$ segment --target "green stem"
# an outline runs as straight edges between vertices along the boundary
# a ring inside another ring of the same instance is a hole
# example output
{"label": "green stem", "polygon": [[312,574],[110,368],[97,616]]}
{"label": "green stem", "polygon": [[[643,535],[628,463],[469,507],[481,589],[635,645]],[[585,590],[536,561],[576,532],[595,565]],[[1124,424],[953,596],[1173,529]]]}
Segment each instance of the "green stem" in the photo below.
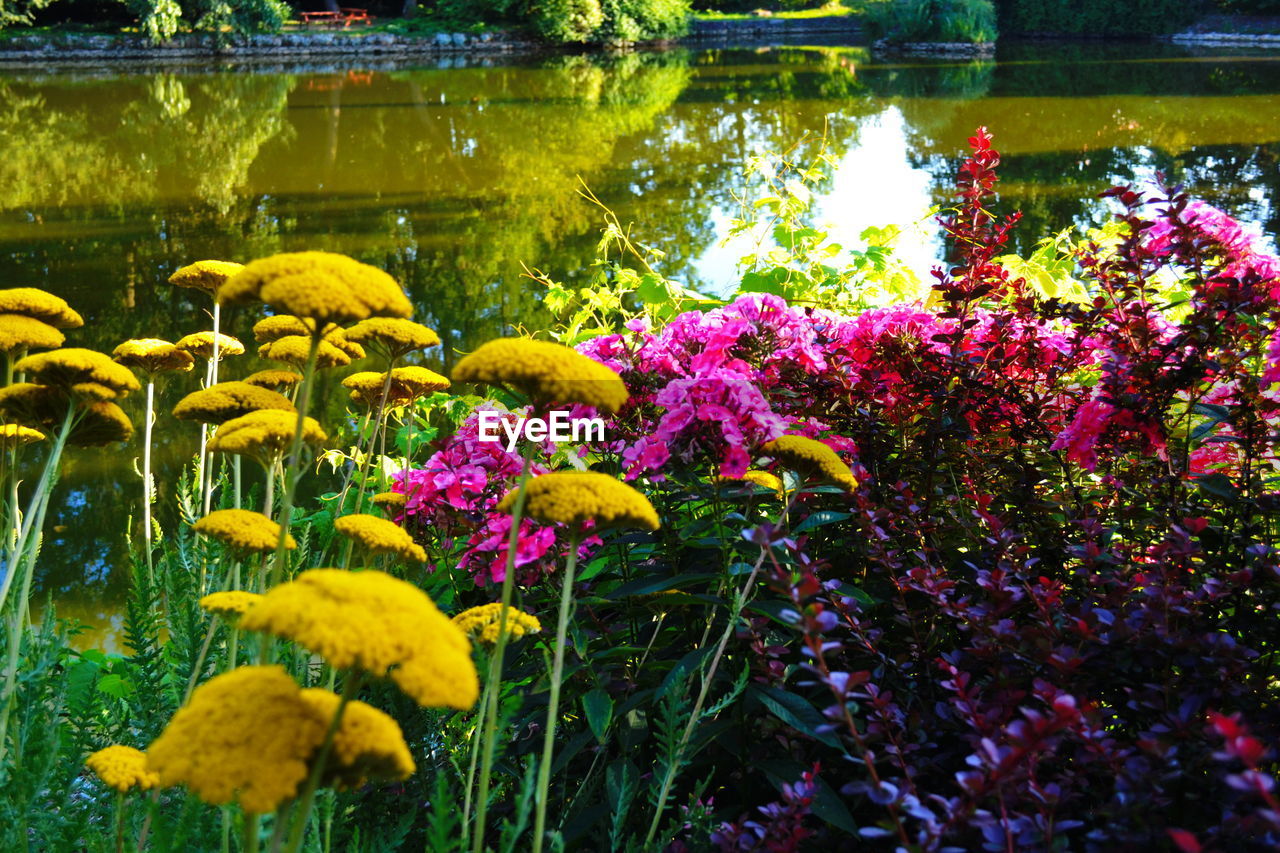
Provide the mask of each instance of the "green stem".
{"label": "green stem", "polygon": [[125,792],[118,792],[116,798],[115,819],[114,823],[115,831],[116,853],[124,853],[124,845],[125,813]]}
{"label": "green stem", "polygon": [[242,840],[242,846],[245,853],[258,853],[259,845],[259,816],[257,812],[245,811],[243,815]]}
{"label": "green stem", "polygon": [[144,427],[143,494],[144,544],[146,559],[148,582],[154,586],[154,573],[152,547],[153,530],[151,516],[151,505],[153,489],[151,467],[152,434],[154,415],[154,377],[149,375],[148,379]]}
{"label": "green stem", "polygon": [[492,682],[487,680],[482,691],[479,706],[477,710],[477,724],[470,741],[470,754],[468,770],[465,778],[464,797],[464,810],[461,827],[462,835],[460,848],[464,850],[468,847],[471,811],[473,800],[473,791],[480,752],[480,733],[494,686]]}
{"label": "green stem", "polygon": [[522,468],[518,481],[508,542],[506,569],[502,585],[498,635],[489,667],[488,680],[493,686],[493,697],[487,709],[482,737],[481,771],[476,804],[477,814],[472,849],[474,853],[483,853],[484,833],[495,747],[499,698],[504,656],[508,638],[507,624],[516,570],[515,564],[520,524],[524,514],[532,456],[537,446],[536,442],[526,442]]}
{"label": "green stem", "polygon": [[361,677],[359,672],[353,670],[347,674],[339,703],[320,749],[316,757],[299,805],[285,853],[296,853],[301,847],[305,834],[316,792],[346,707],[358,690]]}
{"label": "green stem", "polygon": [[205,638],[190,676],[181,704],[185,706],[195,687],[204,664],[218,625],[218,618],[215,614],[211,619]]}
{"label": "green stem", "polygon": [[541,853],[544,841],[547,797],[558,717],[558,708],[562,682],[568,622],[581,533],[579,528],[575,526],[570,535],[569,551],[562,586],[557,625],[556,642],[550,688],[550,695],[541,761],[539,767],[536,797],[536,811],[533,846],[534,853]]}

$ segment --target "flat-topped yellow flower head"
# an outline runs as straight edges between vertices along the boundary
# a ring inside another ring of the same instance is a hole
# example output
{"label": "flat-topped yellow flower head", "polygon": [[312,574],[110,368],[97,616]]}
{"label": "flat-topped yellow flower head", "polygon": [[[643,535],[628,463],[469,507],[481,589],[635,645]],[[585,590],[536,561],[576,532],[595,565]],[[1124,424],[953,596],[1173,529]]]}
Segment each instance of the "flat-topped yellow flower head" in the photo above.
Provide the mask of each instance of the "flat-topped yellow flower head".
{"label": "flat-topped yellow flower head", "polygon": [[122,343],[113,350],[112,359],[125,367],[141,370],[149,374],[172,371],[191,371],[195,358],[188,352],[178,348],[175,344],[159,339],[132,339]]}
{"label": "flat-topped yellow flower head", "polygon": [[[294,438],[296,427],[296,413],[275,409],[262,409],[222,423],[206,445],[210,451],[250,456],[262,461],[270,460],[289,449]],[[307,416],[303,424],[303,443],[315,446],[327,441],[327,436],[315,420]]]}
{"label": "flat-topped yellow flower head", "polygon": [[[392,369],[390,383],[387,387],[386,397],[388,406],[404,406],[422,396],[449,388],[451,384],[448,379],[428,369],[414,365]],[[343,385],[351,390],[351,400],[367,407],[377,407],[382,399],[383,390],[388,374],[366,371],[353,374],[343,380]]]}
{"label": "flat-topped yellow flower head", "polygon": [[186,395],[173,409],[174,417],[183,420],[190,420],[210,424],[220,424],[251,412],[268,409],[294,413],[297,409],[287,398],[277,392],[241,381],[229,381],[218,383]]}
{"label": "flat-topped yellow flower head", "polygon": [[39,319],[23,314],[0,314],[0,352],[11,354],[36,349],[51,349],[61,347],[66,337],[58,329]]}
{"label": "flat-topped yellow flower head", "polygon": [[424,549],[414,541],[409,533],[391,521],[368,514],[352,514],[335,519],[334,526],[337,531],[357,543],[372,555],[381,554],[394,554],[405,560],[425,562],[427,558]]}
{"label": "flat-topped yellow flower head", "polygon": [[[630,486],[610,476],[595,472],[551,472],[532,478],[527,485],[526,509],[530,516],[545,523],[561,523],[578,526],[589,520],[594,521],[597,529],[616,527],[628,527],[657,530],[660,525],[658,515],[646,497]],[[512,490],[503,497],[496,508],[503,512],[511,512],[515,502],[516,490]]]}
{"label": "flat-topped yellow flower head", "polygon": [[747,471],[739,478],[717,475],[716,482],[723,485],[733,485],[752,484],[773,491],[780,495],[785,493],[784,485],[781,479],[768,472],[754,469]]}
{"label": "flat-topped yellow flower head", "polygon": [[212,593],[203,597],[199,601],[199,606],[208,613],[230,620],[238,619],[261,599],[261,595],[245,591],[232,590]]}
{"label": "flat-topped yellow flower head", "polygon": [[[284,337],[311,337],[316,326],[315,321],[290,315],[283,314],[266,317],[253,326],[254,339],[260,343],[270,343]],[[322,339],[343,352],[352,359],[365,358],[365,352],[360,344],[351,340],[344,329],[334,324],[326,324],[323,328]]]}
{"label": "flat-topped yellow flower head", "polygon": [[19,287],[21,288],[0,289],[0,314],[19,314],[32,317],[58,329],[81,328],[84,324],[83,317],[71,309],[66,301],[45,291],[35,288]]}
{"label": "flat-topped yellow flower head", "polygon": [[197,687],[184,707],[179,709],[147,751],[147,766],[158,775],[160,786],[185,785],[206,803],[219,806],[236,800],[248,812],[269,812],[296,795],[309,773],[309,763],[324,740],[329,723],[301,698],[300,688],[281,666],[248,666],[220,675]]}
{"label": "flat-topped yellow flower head", "polygon": [[47,435],[39,430],[16,424],[2,424],[0,428],[0,448],[12,448],[45,440]]}
{"label": "flat-topped yellow flower head", "polygon": [[[301,368],[305,366],[309,357],[313,339],[304,336],[292,335],[279,338],[260,346],[258,352],[260,357],[269,360],[282,362]],[[350,365],[352,357],[328,340],[321,340],[318,345],[316,366],[319,370]]]}
{"label": "flat-topped yellow flower head", "polygon": [[[216,539],[231,548],[242,553],[271,552],[276,549],[280,533],[280,525],[261,513],[243,509],[220,509],[212,512],[195,522],[193,530]],[[285,549],[292,550],[298,546],[290,533],[285,535]]]}
{"label": "flat-topped yellow flower head", "polygon": [[272,369],[258,371],[244,378],[244,383],[276,391],[280,391],[297,385],[303,378],[300,374],[292,370]]}
{"label": "flat-topped yellow flower head", "polygon": [[[498,602],[469,608],[454,616],[451,620],[466,632],[473,641],[488,645],[497,644],[502,604]],[[541,623],[534,615],[509,606],[507,613],[507,631],[509,638],[514,639],[521,637],[528,633],[536,633],[541,631]]]}
{"label": "flat-topped yellow flower head", "polygon": [[[392,781],[406,780],[416,769],[399,724],[387,714],[360,701],[351,701],[346,706],[340,726],[335,735],[330,756],[321,779],[322,784],[342,791],[360,787],[370,778]],[[312,688],[301,690],[301,698],[323,718],[332,720],[341,698],[328,690]]]}
{"label": "flat-topped yellow flower head", "polygon": [[440,339],[434,331],[427,327],[407,319],[395,317],[373,317],[362,321],[346,330],[346,336],[349,340],[376,348],[394,359],[413,351],[424,349],[439,345]]}
{"label": "flat-topped yellow flower head", "polygon": [[453,381],[478,382],[514,388],[536,403],[581,403],[610,414],[617,412],[627,400],[628,392],[620,377],[611,369],[562,344],[518,338],[505,338],[488,342],[458,362],[452,375]]}
{"label": "flat-topped yellow flower head", "polygon": [[134,432],[132,422],[122,409],[113,402],[97,401],[82,404],[80,413],[67,439],[69,445],[84,447],[98,447],[129,440]]}
{"label": "flat-topped yellow flower head", "polygon": [[294,641],[338,669],[357,669],[379,678],[388,677],[421,706],[469,709],[478,697],[478,680],[466,634],[438,610],[430,598],[417,587],[378,571],[351,572],[334,569],[313,569],[299,574],[294,580],[275,587],[240,620],[241,629],[263,632]]}
{"label": "flat-topped yellow flower head", "polygon": [[182,267],[170,276],[169,283],[175,286],[202,290],[212,295],[230,277],[243,269],[243,264],[216,260],[201,260]]}
{"label": "flat-topped yellow flower head", "polygon": [[72,402],[65,390],[49,386],[26,382],[12,384],[0,389],[0,411],[7,420],[16,421],[28,426],[34,426],[47,429],[60,424]]}
{"label": "flat-topped yellow flower head", "polygon": [[106,747],[91,754],[86,759],[85,764],[106,786],[122,794],[135,790],[147,790],[155,787],[159,782],[159,775],[147,769],[147,754],[135,748],[118,744]]}
{"label": "flat-topped yellow flower head", "polygon": [[82,348],[64,348],[21,358],[14,366],[15,370],[29,374],[37,383],[69,389],[76,384],[89,383],[110,389],[114,395],[121,396],[140,388],[139,382],[128,368],[114,362],[105,354]]}
{"label": "flat-topped yellow flower head", "polygon": [[378,507],[388,514],[395,514],[404,509],[407,502],[407,496],[403,494],[395,492],[382,492],[374,495],[371,499],[374,505]]}
{"label": "flat-topped yellow flower head", "polygon": [[812,478],[838,486],[847,491],[854,491],[858,484],[851,470],[829,446],[817,440],[801,436],[785,435],[763,445],[761,451],[777,460],[788,468]]}
{"label": "flat-topped yellow flower head", "polygon": [[376,316],[409,317],[412,307],[396,280],[383,271],[340,254],[311,251],[279,254],[254,261],[218,289],[217,298],[221,304],[240,304],[260,300],[277,311],[321,322],[344,324]]}
{"label": "flat-topped yellow flower head", "polygon": [[175,342],[175,347],[193,356],[207,360],[213,358],[215,339],[217,344],[219,362],[228,357],[242,355],[245,351],[244,345],[237,339],[231,336],[220,333],[216,335],[211,331],[201,331],[184,336]]}

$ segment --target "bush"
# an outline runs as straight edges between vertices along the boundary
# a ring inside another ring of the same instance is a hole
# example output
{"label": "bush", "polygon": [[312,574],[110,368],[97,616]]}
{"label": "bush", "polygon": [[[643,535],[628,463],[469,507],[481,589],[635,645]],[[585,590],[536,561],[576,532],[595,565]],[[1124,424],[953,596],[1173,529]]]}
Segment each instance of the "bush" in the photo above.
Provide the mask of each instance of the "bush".
{"label": "bush", "polygon": [[998,20],[1001,31],[1012,34],[1059,34],[1088,36],[1099,35],[1148,35],[1174,32],[1191,23],[1204,8],[1202,2],[1177,0],[1136,0],[1119,4],[1111,0],[997,0]]}
{"label": "bush", "polygon": [[867,25],[873,36],[895,42],[951,42],[984,43],[994,41],[997,34],[995,10],[990,0],[882,0],[866,6]]}
{"label": "bush", "polygon": [[540,0],[533,12],[533,24],[539,34],[551,41],[561,43],[579,43],[589,41],[604,21],[604,15],[599,0]]}

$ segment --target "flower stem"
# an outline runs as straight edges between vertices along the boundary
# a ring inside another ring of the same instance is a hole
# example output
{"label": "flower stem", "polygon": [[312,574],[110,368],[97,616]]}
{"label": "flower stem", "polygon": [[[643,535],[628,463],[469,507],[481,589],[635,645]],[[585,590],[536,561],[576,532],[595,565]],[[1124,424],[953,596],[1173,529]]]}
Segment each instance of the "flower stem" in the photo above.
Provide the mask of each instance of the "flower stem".
{"label": "flower stem", "polygon": [[154,575],[152,545],[153,531],[151,517],[152,484],[151,465],[152,434],[154,415],[154,377],[149,375],[148,379],[144,426],[143,492],[144,545],[146,560],[148,582],[154,586]]}
{"label": "flower stem", "polygon": [[360,673],[354,670],[348,672],[338,706],[319,751],[316,756],[296,813],[292,830],[284,853],[296,853],[301,847],[318,787],[346,707],[358,690],[361,679]]}
{"label": "flower stem", "polygon": [[259,845],[259,814],[251,811],[245,811],[243,815],[242,840],[242,847],[245,853],[258,853]]}
{"label": "flower stem", "polygon": [[535,802],[536,808],[533,848],[534,853],[541,853],[544,839],[548,787],[554,750],[554,742],[558,719],[558,708],[562,680],[568,622],[581,533],[580,527],[575,526],[570,535],[570,546],[562,586],[557,625],[556,642],[550,688],[550,695],[541,761],[539,767]]}
{"label": "flower stem", "polygon": [[117,792],[115,808],[115,841],[116,853],[124,853],[125,804],[125,791]]}
{"label": "flower stem", "polygon": [[465,850],[468,846],[471,810],[473,801],[473,791],[480,752],[480,745],[481,739],[477,737],[483,724],[494,687],[492,681],[486,680],[477,710],[477,727],[470,740],[470,754],[468,770],[465,778],[464,799],[464,809],[461,826],[462,837],[460,847]]}
{"label": "flower stem", "polygon": [[481,770],[476,805],[477,812],[472,849],[474,853],[483,853],[484,832],[495,747],[497,716],[504,657],[508,638],[508,616],[513,591],[519,530],[525,507],[532,456],[537,446],[536,442],[526,442],[522,468],[518,481],[508,542],[506,568],[502,586],[497,638],[490,663],[486,687],[492,685],[492,698],[485,712],[485,722],[482,735]]}

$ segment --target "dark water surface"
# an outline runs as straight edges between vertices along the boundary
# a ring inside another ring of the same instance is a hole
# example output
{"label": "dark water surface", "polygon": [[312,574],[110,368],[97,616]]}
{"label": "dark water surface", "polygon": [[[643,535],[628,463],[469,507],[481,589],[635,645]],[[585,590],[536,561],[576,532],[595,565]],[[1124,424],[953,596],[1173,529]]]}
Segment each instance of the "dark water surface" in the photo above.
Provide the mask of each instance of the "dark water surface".
{"label": "dark water surface", "polygon": [[[1074,223],[1100,222],[1106,213],[1094,196],[1112,183],[1162,172],[1274,236],[1280,210],[1280,54],[1217,51],[1201,55],[1164,45],[1044,43],[1003,47],[996,62],[881,60],[859,47],[680,50],[609,57],[556,56],[495,66],[273,71],[0,73],[0,286],[38,286],[66,297],[89,321],[68,343],[106,349],[129,337],[177,337],[204,327],[205,302],[164,283],[174,269],[199,257],[245,260],[280,251],[319,248],[347,253],[393,272],[409,289],[421,321],[440,331],[445,369],[459,351],[518,325],[545,323],[537,287],[522,276],[522,262],[564,280],[583,276],[599,236],[603,214],[579,196],[580,179],[644,240],[667,252],[665,274],[715,293],[732,283],[736,251],[718,246],[744,183],[741,164],[753,154],[784,149],[823,130],[838,164],[819,201],[818,213],[848,245],[866,225],[923,222],[902,250],[922,274],[940,249],[926,211],[945,200],[967,136],[981,123],[991,128],[1002,153],[1003,201],[1026,212],[1017,248]],[[125,587],[123,530],[140,491],[131,448],[71,457],[51,510],[40,581],[66,614],[109,630]],[[196,446],[194,431],[164,414],[155,428],[161,459],[177,460]],[[229,317],[230,331],[247,340],[253,316]],[[247,356],[227,367],[234,377],[265,366]],[[183,378],[162,393],[169,405],[194,381]],[[161,502],[172,493],[161,477]]]}

